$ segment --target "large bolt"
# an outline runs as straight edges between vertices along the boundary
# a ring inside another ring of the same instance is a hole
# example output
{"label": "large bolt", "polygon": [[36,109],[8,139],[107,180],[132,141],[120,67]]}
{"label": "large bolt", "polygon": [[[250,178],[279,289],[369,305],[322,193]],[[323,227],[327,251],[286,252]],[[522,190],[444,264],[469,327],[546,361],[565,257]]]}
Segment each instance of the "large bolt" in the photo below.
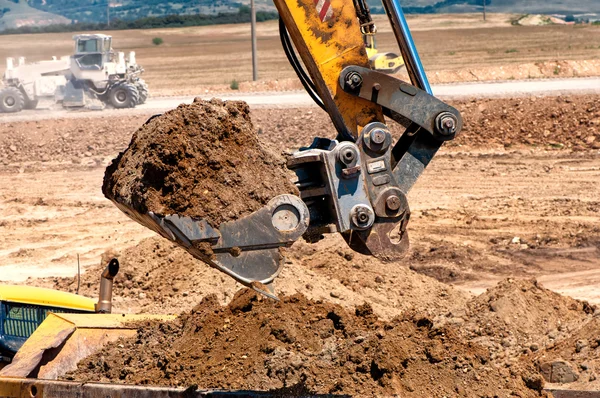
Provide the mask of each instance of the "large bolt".
{"label": "large bolt", "polygon": [[395,211],[399,210],[401,206],[401,202],[399,197],[395,195],[390,195],[386,200],[386,205],[390,211]]}
{"label": "large bolt", "polygon": [[339,153],[339,159],[344,165],[348,166],[352,165],[355,161],[357,156],[356,152],[350,147],[346,147],[346,148],[341,149]]}
{"label": "large bolt", "polygon": [[384,143],[386,138],[386,132],[382,129],[377,128],[373,130],[372,130],[370,134],[371,141],[375,144],[380,145]]}
{"label": "large bolt", "polygon": [[365,230],[371,227],[375,220],[375,215],[372,210],[372,209],[364,205],[355,205],[351,211],[351,219],[356,229],[361,230]]}
{"label": "large bolt", "polygon": [[366,211],[362,210],[361,210],[357,212],[357,218],[360,224],[365,224],[367,223],[369,219],[369,215]]}
{"label": "large bolt", "polygon": [[354,72],[349,72],[346,76],[346,83],[350,89],[355,90],[361,87],[363,80],[362,76],[357,72],[353,71]]}
{"label": "large bolt", "polygon": [[457,130],[458,120],[455,115],[448,112],[442,112],[437,116],[436,121],[436,128],[438,132],[442,135],[446,136],[450,136],[455,134]]}

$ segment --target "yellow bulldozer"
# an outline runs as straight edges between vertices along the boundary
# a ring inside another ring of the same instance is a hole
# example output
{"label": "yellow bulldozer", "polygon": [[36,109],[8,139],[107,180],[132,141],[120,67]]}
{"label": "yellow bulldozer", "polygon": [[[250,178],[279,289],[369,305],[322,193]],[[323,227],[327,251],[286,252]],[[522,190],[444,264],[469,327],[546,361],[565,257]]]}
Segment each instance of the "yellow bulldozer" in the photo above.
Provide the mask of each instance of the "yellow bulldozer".
{"label": "yellow bulldozer", "polygon": [[54,380],[71,370],[75,369],[78,362],[104,345],[122,337],[132,336],[136,329],[127,325],[132,322],[149,319],[171,320],[173,316],[141,315],[112,315],[112,289],[113,281],[119,270],[119,259],[112,259],[102,273],[100,279],[99,299],[95,300],[75,294],[51,289],[13,285],[0,285],[0,397],[67,397],[72,396],[38,380]]}

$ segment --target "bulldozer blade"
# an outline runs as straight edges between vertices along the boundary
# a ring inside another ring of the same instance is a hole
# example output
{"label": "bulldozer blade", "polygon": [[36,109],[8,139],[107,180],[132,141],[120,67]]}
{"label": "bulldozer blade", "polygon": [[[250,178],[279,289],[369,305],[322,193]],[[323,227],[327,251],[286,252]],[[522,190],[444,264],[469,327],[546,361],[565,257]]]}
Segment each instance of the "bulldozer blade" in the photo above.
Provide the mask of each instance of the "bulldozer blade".
{"label": "bulldozer blade", "polygon": [[131,315],[109,314],[50,314],[25,343],[17,353],[10,364],[3,368],[0,372],[0,378],[5,377],[22,378],[35,377],[42,379],[55,380],[70,371],[76,370],[79,361],[94,353],[106,344],[113,342],[122,337],[130,337],[135,335],[137,328],[131,323],[146,320],[156,320],[169,321],[176,317],[167,315]]}
{"label": "bulldozer blade", "polygon": [[77,85],[70,81],[65,85],[63,103],[63,107],[84,107],[86,104],[86,97],[83,86],[82,88],[80,84]]}

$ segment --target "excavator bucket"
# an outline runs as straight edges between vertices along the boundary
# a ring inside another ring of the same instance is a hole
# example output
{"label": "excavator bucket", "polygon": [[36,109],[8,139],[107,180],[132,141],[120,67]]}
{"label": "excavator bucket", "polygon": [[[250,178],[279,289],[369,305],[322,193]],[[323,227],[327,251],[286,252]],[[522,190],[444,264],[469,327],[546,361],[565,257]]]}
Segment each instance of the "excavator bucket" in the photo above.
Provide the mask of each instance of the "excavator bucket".
{"label": "excavator bucket", "polygon": [[50,314],[25,343],[14,357],[12,363],[0,371],[0,396],[8,396],[2,392],[2,378],[35,378],[49,380],[55,380],[69,372],[76,369],[79,361],[96,352],[103,346],[113,342],[122,337],[130,337],[136,334],[136,322],[148,320],[168,321],[174,319],[174,316],[164,315],[132,315],[110,314]]}

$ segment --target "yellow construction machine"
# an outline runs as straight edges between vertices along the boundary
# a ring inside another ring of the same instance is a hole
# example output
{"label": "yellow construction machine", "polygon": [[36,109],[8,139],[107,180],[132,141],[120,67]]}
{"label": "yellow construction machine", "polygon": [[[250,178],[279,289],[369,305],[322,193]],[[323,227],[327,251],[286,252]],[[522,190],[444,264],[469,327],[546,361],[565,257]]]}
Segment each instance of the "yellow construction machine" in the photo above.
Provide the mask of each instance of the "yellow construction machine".
{"label": "yellow construction machine", "polygon": [[112,291],[113,281],[119,270],[119,263],[117,259],[112,259],[102,273],[100,280],[99,299],[95,300],[75,294],[51,289],[13,285],[0,285],[0,397],[64,397],[60,392],[41,394],[45,388],[33,379],[32,386],[23,389],[22,382],[29,384],[28,378],[32,378],[53,380],[70,370],[74,370],[78,362],[104,345],[122,337],[135,335],[135,328],[127,325],[131,322],[148,319],[171,320],[173,316],[141,315],[112,315]]}
{"label": "yellow construction machine", "polygon": [[404,66],[404,62],[401,56],[397,54],[389,52],[378,52],[375,33],[365,33],[363,36],[365,42],[365,46],[370,65],[373,70],[389,74],[394,74],[400,71]]}
{"label": "yellow construction machine", "polygon": [[[275,299],[274,282],[284,263],[278,248],[289,246],[301,238],[314,243],[330,233],[340,233],[352,250],[387,261],[400,261],[408,247],[408,224],[411,213],[406,195],[444,142],[452,139],[461,131],[462,119],[457,110],[433,96],[398,0],[382,0],[396,38],[411,82],[404,81],[372,68],[363,36],[375,32],[365,0],[273,0],[280,14],[280,36],[286,55],[308,93],[329,116],[336,132],[335,136],[315,138],[309,147],[301,149],[290,157],[287,166],[295,172],[300,195],[281,195],[274,198],[263,208],[249,215],[214,228],[202,219],[194,219],[178,214],[139,213],[128,203],[114,203],[127,215],[185,249],[198,259],[232,277],[239,282]],[[77,361],[97,347],[129,333],[124,322],[130,318],[119,315],[55,314],[48,317],[16,354],[11,364],[0,372],[0,397],[72,397],[91,396],[114,397],[187,397],[206,396],[206,392],[51,381],[76,365]],[[401,134],[393,135],[387,122],[398,123],[404,127]],[[210,244],[214,256],[197,249]],[[307,144],[314,132],[307,132]]]}
{"label": "yellow construction machine", "polygon": [[377,28],[371,16],[367,2],[355,2],[355,6],[360,23],[360,27],[367,55],[371,69],[381,72],[390,74],[394,74],[400,71],[405,64],[401,55],[389,52],[380,52],[377,48],[377,39],[376,41]]}

